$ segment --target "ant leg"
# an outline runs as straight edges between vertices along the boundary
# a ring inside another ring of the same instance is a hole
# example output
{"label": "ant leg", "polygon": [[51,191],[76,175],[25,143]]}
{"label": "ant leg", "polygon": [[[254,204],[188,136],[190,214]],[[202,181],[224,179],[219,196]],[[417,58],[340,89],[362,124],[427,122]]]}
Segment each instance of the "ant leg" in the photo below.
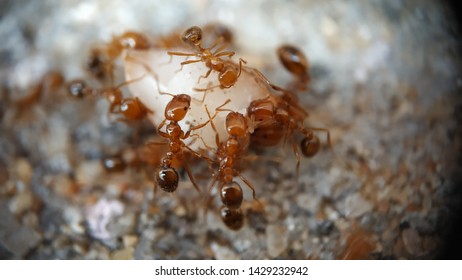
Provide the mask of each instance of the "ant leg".
{"label": "ant leg", "polygon": [[188,53],[176,52],[172,52],[170,51],[166,53],[171,56],[196,56],[196,53]]}
{"label": "ant leg", "polygon": [[238,78],[240,77],[242,69],[242,63],[246,64],[247,62],[241,58],[239,58],[239,69],[237,77]]}
{"label": "ant leg", "polygon": [[212,70],[212,68],[209,68],[209,69],[205,75],[201,75],[198,80],[197,83],[200,83],[201,78],[206,78],[204,79],[208,78],[208,77],[210,74]]}
{"label": "ant leg", "polygon": [[187,139],[192,131],[199,129],[207,125],[210,121],[209,119],[207,122],[206,120],[206,122],[196,126],[191,127],[184,135],[184,136],[181,137],[182,140]]}
{"label": "ant leg", "polygon": [[184,148],[185,148],[194,155],[199,158],[201,158],[207,160],[208,162],[212,162],[214,161],[210,158],[197,152],[193,150],[189,147],[185,145],[184,144]]}
{"label": "ant leg", "polygon": [[[224,39],[221,35],[220,37],[216,39],[208,49],[211,50],[220,44]],[[215,51],[218,52],[218,51],[219,50]]]}
{"label": "ant leg", "polygon": [[214,56],[218,58],[219,57],[224,56],[228,56],[230,58],[236,53],[233,51],[226,51],[224,52],[218,53],[214,55]]}
{"label": "ant leg", "polygon": [[[203,92],[201,91],[206,92],[211,89],[218,88],[221,86],[219,85],[215,85],[217,86],[213,86],[206,88],[193,88],[194,91]],[[205,98],[205,93],[202,101],[202,103]]]}
{"label": "ant leg", "polygon": [[293,138],[292,137],[291,142],[293,151],[296,158],[296,177],[299,178],[300,172],[300,163],[301,159],[299,151],[297,146]]}
{"label": "ant leg", "polygon": [[169,137],[168,133],[161,131],[161,130],[165,124],[167,120],[168,119],[164,119],[158,127],[157,129],[157,133],[162,137],[169,139]]}
{"label": "ant leg", "polygon": [[193,63],[201,62],[203,60],[199,59],[197,60],[189,60],[181,62],[181,64],[182,66]]}
{"label": "ant leg", "polygon": [[[191,134],[190,137],[197,137],[196,140],[198,137],[204,146],[205,147],[209,150],[212,150],[213,148],[207,145],[201,136],[197,134]],[[194,143],[193,141],[191,144]]]}
{"label": "ant leg", "polygon": [[261,205],[263,204],[256,198],[256,192],[254,188],[249,181],[242,176],[243,175],[238,174],[238,176],[252,191],[253,199],[256,201]]}
{"label": "ant leg", "polygon": [[217,115],[217,111],[212,118],[211,116],[206,105],[205,106],[206,112],[209,118],[209,119],[211,126],[215,133],[215,138],[217,150],[220,144],[219,134],[218,133],[215,124],[213,123],[213,119]]}
{"label": "ant leg", "polygon": [[227,101],[215,109],[215,111],[224,112],[233,112],[232,110],[228,109],[223,109],[221,108],[228,104],[231,100],[229,98]]}
{"label": "ant leg", "polygon": [[187,164],[187,160],[183,160],[184,167],[187,173],[190,180],[194,187],[199,193],[200,194],[202,193],[199,188],[190,168],[188,162]]}

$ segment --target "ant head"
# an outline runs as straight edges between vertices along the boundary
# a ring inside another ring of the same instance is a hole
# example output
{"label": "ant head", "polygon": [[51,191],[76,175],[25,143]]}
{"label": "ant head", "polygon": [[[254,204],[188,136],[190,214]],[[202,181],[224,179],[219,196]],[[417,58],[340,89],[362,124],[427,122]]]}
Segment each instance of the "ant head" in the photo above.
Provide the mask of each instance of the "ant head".
{"label": "ant head", "polygon": [[121,105],[120,106],[120,112],[129,120],[133,120],[140,119],[144,117],[146,113],[146,107],[137,99],[128,99],[124,101],[123,101]]}
{"label": "ant head", "polygon": [[274,116],[274,112],[275,110],[273,102],[267,99],[263,99],[259,100],[256,100],[251,102],[248,108],[248,113],[249,117],[253,118],[253,120],[260,123],[264,123],[273,120]]}
{"label": "ant head", "polygon": [[321,146],[319,138],[311,132],[310,131],[303,139],[300,144],[301,150],[304,156],[307,157],[311,157],[318,153],[319,149],[320,151],[320,146]]}
{"label": "ant head", "polygon": [[237,112],[231,112],[227,115],[226,120],[226,127],[227,131],[231,136],[242,137],[246,135],[247,131],[247,125],[246,118],[241,114]]}
{"label": "ant head", "polygon": [[198,46],[201,44],[202,40],[202,31],[199,27],[195,26],[189,28],[183,33],[181,38],[183,42],[194,46]]}
{"label": "ant head", "polygon": [[281,62],[287,70],[296,75],[306,75],[308,70],[309,64],[307,59],[302,51],[293,46],[289,45],[284,45],[279,47],[277,51],[279,58]]}
{"label": "ant head", "polygon": [[181,121],[185,116],[189,109],[191,101],[191,97],[188,95],[184,94],[180,94],[175,96],[174,96],[172,100],[169,102],[165,108],[165,117],[167,120],[174,121]]}

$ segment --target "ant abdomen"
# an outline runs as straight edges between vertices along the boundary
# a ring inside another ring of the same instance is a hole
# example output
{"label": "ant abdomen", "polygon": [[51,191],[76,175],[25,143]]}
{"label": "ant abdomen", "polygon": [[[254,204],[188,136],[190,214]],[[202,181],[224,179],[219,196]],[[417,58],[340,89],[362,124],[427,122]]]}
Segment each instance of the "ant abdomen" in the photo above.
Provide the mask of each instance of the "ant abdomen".
{"label": "ant abdomen", "polygon": [[281,124],[275,121],[257,127],[251,137],[252,144],[256,146],[263,146],[267,147],[274,146],[280,143],[286,134],[286,132]]}
{"label": "ant abdomen", "polygon": [[305,157],[311,157],[315,155],[319,152],[321,145],[319,138],[316,135],[312,134],[307,136],[301,141],[300,146],[302,152]]}
{"label": "ant abdomen", "polygon": [[163,191],[171,193],[175,191],[177,189],[179,180],[179,176],[177,172],[174,168],[170,167],[164,167],[157,172],[156,176],[156,180],[157,184]]}
{"label": "ant abdomen", "polygon": [[220,211],[220,215],[222,219],[222,220],[227,227],[233,230],[237,230],[241,229],[244,223],[244,216],[240,208],[238,209],[232,209],[226,206],[223,206]]}
{"label": "ant abdomen", "polygon": [[301,50],[295,47],[290,45],[284,45],[280,47],[277,50],[279,58],[281,62],[288,71],[298,76],[308,76],[308,70],[309,64],[307,59]]}
{"label": "ant abdomen", "polygon": [[127,120],[136,120],[141,119],[150,111],[139,101],[138,97],[134,99],[128,99],[124,100],[120,106],[120,113],[122,113]]}
{"label": "ant abdomen", "polygon": [[229,64],[223,68],[218,76],[219,84],[220,82],[221,87],[225,88],[229,88],[233,86],[237,81],[238,77],[238,70],[231,64]]}
{"label": "ant abdomen", "polygon": [[234,181],[232,182],[227,184],[223,184],[220,191],[221,199],[224,205],[232,209],[236,209],[240,208],[241,205],[243,200],[243,193],[242,189],[238,183]]}

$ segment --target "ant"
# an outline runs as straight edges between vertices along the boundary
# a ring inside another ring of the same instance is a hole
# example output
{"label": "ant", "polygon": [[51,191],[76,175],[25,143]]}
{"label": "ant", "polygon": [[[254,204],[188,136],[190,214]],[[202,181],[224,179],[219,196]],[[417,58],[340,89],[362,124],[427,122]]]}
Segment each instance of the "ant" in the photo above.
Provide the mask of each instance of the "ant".
{"label": "ant", "polygon": [[149,49],[151,45],[147,37],[140,33],[132,31],[127,31],[121,35],[113,37],[112,41],[103,48],[93,50],[86,65],[87,70],[95,77],[99,80],[103,80],[110,79],[110,81],[114,81],[114,67],[113,62],[121,55],[123,51],[128,49],[139,50],[145,50]]}
{"label": "ant", "polygon": [[[158,127],[158,134],[170,141],[168,142],[170,150],[161,160],[161,168],[156,174],[156,181],[158,186],[165,192],[174,192],[178,186],[179,176],[176,170],[172,165],[174,158],[181,155],[185,148],[186,149],[199,158],[207,158],[188,147],[183,141],[189,137],[191,132],[207,125],[209,121],[199,125],[192,127],[186,132],[183,131],[178,122],[182,121],[185,117],[190,108],[191,98],[188,94],[182,94],[174,95],[169,93],[163,92],[158,88],[160,94],[166,94],[172,96],[172,100],[166,105],[164,112],[165,119],[160,124]],[[184,166],[191,181],[196,190],[200,193],[200,190],[186,161],[183,161]],[[147,146],[162,145],[166,143],[150,142]],[[160,130],[166,125],[166,132]]]}
{"label": "ant", "polygon": [[[199,77],[199,82],[201,78],[208,78],[212,70],[218,71],[219,88],[231,88],[236,82],[241,74],[242,68],[242,64],[247,62],[239,58],[239,67],[229,60],[222,60],[220,57],[228,56],[226,57],[230,58],[236,53],[232,51],[222,51],[226,48],[227,44],[223,44],[214,51],[211,51],[225,39],[221,36],[213,43],[211,47],[207,48],[202,47],[202,31],[198,26],[193,26],[184,32],[181,37],[182,41],[196,49],[195,53],[174,52],[170,51],[168,53],[171,57],[172,55],[181,56],[194,56],[198,58],[194,60],[188,60],[181,62],[181,66],[198,62],[204,62],[209,69],[204,76]],[[197,91],[205,91],[209,89],[200,89]]]}
{"label": "ant", "polygon": [[92,95],[99,94],[105,96],[109,103],[110,104],[109,113],[116,114],[120,114],[124,116],[124,119],[117,119],[120,120],[139,120],[145,117],[147,114],[153,112],[145,106],[137,97],[133,98],[124,98],[122,92],[120,88],[128,84],[136,81],[144,77],[139,78],[131,81],[127,81],[122,83],[115,87],[102,89],[103,90],[96,90],[89,87],[83,81],[79,80],[75,80],[69,83],[68,87],[68,91],[71,96],[78,98],[82,98],[88,95]]}
{"label": "ant", "polygon": [[301,50],[291,45],[283,45],[277,49],[278,56],[280,61],[288,71],[292,73],[296,77],[296,81],[294,82],[294,86],[297,90],[302,91],[306,90],[308,82],[310,81],[309,68],[309,64],[308,60]]}
{"label": "ant", "polygon": [[[321,145],[319,137],[315,135],[313,131],[322,131],[327,133],[327,138],[328,146],[331,147],[330,135],[329,130],[322,128],[307,128],[303,127],[304,117],[308,114],[304,111],[298,112],[300,108],[291,106],[291,104],[282,99],[277,101],[277,107],[270,98],[256,100],[252,102],[246,110],[250,120],[254,122],[255,130],[251,137],[254,144],[266,146],[273,146],[277,144],[283,139],[285,140],[288,135],[292,135],[294,130],[298,130],[304,136],[299,145],[301,151],[304,156],[309,158],[314,156],[319,152]],[[300,165],[300,157],[297,145],[293,141],[292,137],[292,147],[297,160],[297,173]]]}
{"label": "ant", "polygon": [[[239,156],[244,152],[248,145],[249,139],[247,120],[243,114],[222,108],[231,101],[227,100],[225,103],[215,109],[215,113],[212,118],[206,104],[205,107],[211,125],[216,134],[215,140],[218,148],[217,155],[219,162],[219,168],[209,187],[209,192],[218,180],[220,183],[220,192],[221,200],[224,205],[220,211],[220,216],[227,227],[233,230],[239,230],[243,225],[244,217],[240,208],[243,200],[243,192],[241,187],[234,179],[237,175],[252,191],[253,197],[257,202],[255,190],[249,181],[243,177],[235,167]],[[229,111],[225,122],[226,130],[229,136],[225,142],[221,143],[219,137],[216,127],[213,120],[220,111]]]}

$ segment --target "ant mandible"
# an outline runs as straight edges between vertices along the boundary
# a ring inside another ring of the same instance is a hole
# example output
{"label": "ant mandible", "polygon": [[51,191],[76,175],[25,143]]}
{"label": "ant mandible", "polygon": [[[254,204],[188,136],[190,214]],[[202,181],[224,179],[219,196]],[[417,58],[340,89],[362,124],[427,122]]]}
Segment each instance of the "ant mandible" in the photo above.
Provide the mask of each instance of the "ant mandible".
{"label": "ant mandible", "polygon": [[[211,51],[220,44],[224,40],[223,37],[218,37],[209,49],[202,46],[202,31],[198,26],[193,26],[184,32],[181,37],[182,41],[193,47],[197,51],[194,53],[175,52],[169,51],[168,55],[185,56],[194,56],[199,59],[193,60],[188,60],[181,62],[181,66],[193,63],[204,62],[209,69],[205,75],[200,77],[199,82],[201,78],[208,78],[212,70],[218,71],[219,88],[230,88],[235,84],[241,73],[242,69],[242,64],[247,62],[239,58],[239,67],[229,60],[224,60],[220,58],[226,56],[230,58],[236,53],[232,51],[222,51],[228,46],[225,43],[214,51]],[[209,89],[200,89],[204,91]]]}

